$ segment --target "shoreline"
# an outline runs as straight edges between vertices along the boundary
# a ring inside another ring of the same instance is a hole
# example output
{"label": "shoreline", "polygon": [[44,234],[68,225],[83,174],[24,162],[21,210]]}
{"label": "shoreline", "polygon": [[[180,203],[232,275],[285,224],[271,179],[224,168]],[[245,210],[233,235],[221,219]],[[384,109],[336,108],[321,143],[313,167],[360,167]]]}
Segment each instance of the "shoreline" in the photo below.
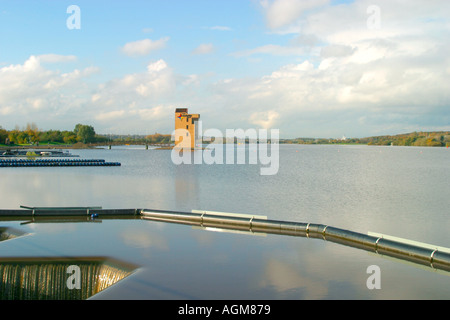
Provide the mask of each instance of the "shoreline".
{"label": "shoreline", "polygon": [[[41,151],[50,150],[76,150],[99,149],[107,149],[109,145],[102,144],[94,145],[87,145],[40,145],[39,146],[35,145],[26,145],[12,146],[0,145],[0,152],[3,152],[8,150],[12,151],[29,150],[43,150]],[[152,145],[152,147],[157,147],[151,150],[172,150],[174,146],[156,146]],[[114,144],[110,146],[119,146],[140,145],[145,146],[145,144]],[[0,153],[0,157],[2,156]]]}
{"label": "shoreline", "polygon": [[[114,144],[110,145],[106,144],[90,145],[38,145],[40,146],[32,145],[14,145],[12,146],[0,145],[0,151],[13,150],[24,150],[28,149],[39,150],[55,150],[62,149],[66,150],[98,149],[101,147],[115,146],[119,146],[140,145],[145,146],[145,144],[133,143],[135,144]],[[443,146],[423,146],[419,145],[419,146],[388,145],[378,144],[369,144],[347,143],[322,143],[279,143],[279,145],[303,145],[319,145],[342,146],[353,146],[394,147],[411,147],[418,148],[422,147],[429,148],[449,148],[449,145]],[[175,146],[163,146],[148,145],[148,146],[157,147],[151,150],[172,150]]]}

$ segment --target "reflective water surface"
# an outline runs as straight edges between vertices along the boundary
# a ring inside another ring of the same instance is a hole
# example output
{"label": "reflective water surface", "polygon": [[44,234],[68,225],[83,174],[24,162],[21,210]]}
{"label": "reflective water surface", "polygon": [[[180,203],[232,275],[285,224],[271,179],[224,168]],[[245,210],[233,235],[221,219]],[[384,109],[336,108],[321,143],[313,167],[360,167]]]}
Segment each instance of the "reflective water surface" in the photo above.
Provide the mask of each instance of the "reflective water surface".
{"label": "reflective water surface", "polygon": [[[373,231],[450,248],[449,191],[450,174],[448,168],[450,152],[447,148],[427,148],[348,146],[302,146],[280,145],[280,165],[278,173],[272,176],[260,176],[259,165],[173,165],[169,150],[146,150],[141,146],[93,150],[73,150],[83,158],[99,158],[123,163],[118,167],[1,168],[0,192],[3,209],[17,209],[20,205],[39,206],[101,206],[105,208],[146,208],[166,210],[190,211],[194,209],[264,215],[271,219],[325,224],[364,233]],[[0,242],[0,265],[3,277],[2,288],[12,284],[10,275],[37,273],[53,260],[102,257],[107,261],[119,261],[124,274],[112,284],[90,295],[90,299],[450,299],[450,280],[449,273],[322,240],[266,234],[222,232],[183,225],[143,220],[138,217],[130,219],[91,219],[87,217],[78,221],[36,221],[1,219],[2,230],[15,230],[14,236]],[[366,270],[373,265],[380,267],[381,289],[371,289],[366,285],[371,274]],[[60,268],[60,284],[71,275]],[[93,282],[107,276],[91,271]],[[22,267],[30,261],[38,261],[41,267]],[[47,286],[56,286],[57,280],[49,280]],[[16,297],[3,293],[2,299],[23,297]],[[59,299],[72,298],[66,295],[52,298]],[[11,265],[17,266],[13,274]]]}

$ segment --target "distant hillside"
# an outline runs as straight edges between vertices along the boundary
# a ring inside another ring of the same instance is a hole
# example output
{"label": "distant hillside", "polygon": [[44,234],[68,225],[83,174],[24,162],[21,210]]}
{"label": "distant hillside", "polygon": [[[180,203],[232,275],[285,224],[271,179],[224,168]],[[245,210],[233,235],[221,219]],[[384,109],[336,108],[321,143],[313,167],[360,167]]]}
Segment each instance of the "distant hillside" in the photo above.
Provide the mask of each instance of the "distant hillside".
{"label": "distant hillside", "polygon": [[[90,144],[157,144],[162,145],[174,143],[171,140],[171,134],[161,134],[157,133],[148,135],[129,135],[97,134],[92,126],[79,124],[76,125],[74,131],[67,130],[63,131],[55,130],[41,131],[33,122],[22,129],[17,128],[9,131],[4,129],[0,126],[0,148],[7,148],[12,146],[43,145],[71,146],[77,143]],[[278,143],[285,144],[353,144],[376,145],[415,146],[425,146],[450,147],[450,131],[437,131],[435,132],[415,132],[403,134],[375,136],[363,138],[341,138],[343,139],[307,138],[280,139]],[[208,143],[212,141],[203,136],[203,143]],[[225,137],[222,142],[226,143]]]}
{"label": "distant hillside", "polygon": [[366,143],[369,145],[390,145],[392,144],[398,146],[450,146],[450,132],[440,131],[442,132],[414,132],[405,134],[401,134],[392,136],[377,136],[360,139],[361,143]]}
{"label": "distant hillside", "polygon": [[437,132],[416,132],[394,135],[375,136],[363,138],[346,138],[340,139],[306,138],[284,139],[280,140],[280,143],[289,144],[354,144],[377,145],[413,146],[432,146],[441,147],[450,146],[450,131],[439,131]]}

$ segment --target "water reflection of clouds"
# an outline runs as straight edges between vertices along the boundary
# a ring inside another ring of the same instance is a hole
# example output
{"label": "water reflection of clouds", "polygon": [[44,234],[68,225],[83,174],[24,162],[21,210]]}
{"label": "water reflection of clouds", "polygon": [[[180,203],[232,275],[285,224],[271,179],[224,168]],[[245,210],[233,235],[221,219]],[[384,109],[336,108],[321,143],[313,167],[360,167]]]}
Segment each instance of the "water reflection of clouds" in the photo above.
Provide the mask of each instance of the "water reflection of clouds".
{"label": "water reflection of clouds", "polygon": [[328,292],[328,289],[325,281],[312,278],[308,275],[302,275],[304,270],[299,269],[297,265],[271,258],[265,263],[265,265],[260,279],[259,286],[273,288],[282,296],[279,298],[300,299],[324,299]]}
{"label": "water reflection of clouds", "polygon": [[[224,270],[219,274],[223,281],[234,282],[233,274],[246,280],[241,285],[242,294],[283,299],[320,299],[339,298],[339,286],[345,285],[353,291],[357,291],[356,287],[365,286],[365,279],[354,277],[355,271],[348,277],[348,266],[342,266],[339,261],[352,261],[356,252],[315,239],[272,236],[260,237],[249,234],[239,234],[228,232],[213,232],[207,229],[194,228],[187,234],[181,233],[177,238],[177,245],[184,246],[190,237],[200,246],[203,255],[208,258],[208,263],[213,265],[216,270]],[[232,293],[234,289],[225,284],[223,290]],[[365,275],[365,266],[359,268],[360,274]],[[192,227],[184,226],[186,231]],[[330,280],[335,278],[339,280],[334,282]],[[221,298],[220,293],[213,293]],[[210,283],[217,281],[210,279]],[[352,267],[358,269],[357,265]]]}
{"label": "water reflection of clouds", "polygon": [[212,232],[208,232],[206,231],[204,232],[193,232],[191,233],[193,238],[194,238],[199,245],[207,247],[211,247],[214,243],[215,242],[215,238]]}
{"label": "water reflection of clouds", "polygon": [[377,257],[369,256],[360,250],[323,241],[319,239],[295,238],[288,237],[280,239],[273,238],[270,243],[272,247],[260,252],[261,257],[260,268],[255,270],[257,275],[255,282],[259,285],[256,289],[278,299],[335,299],[370,298],[371,291],[366,288],[367,273],[366,269]]}
{"label": "water reflection of clouds", "polygon": [[188,210],[192,209],[192,204],[198,203],[198,199],[200,198],[199,192],[198,177],[197,165],[188,165],[182,164],[174,167],[175,183],[174,187],[175,193],[175,200],[177,208],[185,209],[190,208]]}
{"label": "water reflection of clouds", "polygon": [[64,234],[66,235],[70,233],[74,233],[77,232],[78,228],[77,224],[71,223],[31,223],[26,226],[35,232],[35,233],[52,234]]}
{"label": "water reflection of clouds", "polygon": [[169,246],[166,237],[160,234],[153,232],[149,232],[148,230],[135,228],[127,228],[120,233],[120,237],[124,240],[125,245],[132,247],[139,248],[149,248],[161,250],[168,250]]}
{"label": "water reflection of clouds", "polygon": [[98,175],[90,175],[82,172],[61,171],[69,168],[59,168],[61,172],[56,170],[37,172],[18,171],[13,175],[6,174],[0,183],[0,193],[2,197],[2,208],[12,208],[17,209],[20,205],[41,206],[95,206],[125,208],[138,208],[142,206],[150,206],[167,208],[173,199],[172,191],[173,187],[170,182],[161,177],[118,176]]}
{"label": "water reflection of clouds", "polygon": [[[8,184],[0,184],[0,191],[5,197],[7,207],[16,208],[23,204],[28,204],[33,206],[60,205],[64,205],[74,203],[79,203],[80,198],[83,199],[82,193],[89,192],[89,177],[75,174],[70,174],[54,171],[41,171],[43,172],[27,171],[32,168],[23,168],[23,171],[18,171],[13,175],[4,180]],[[50,168],[39,168],[45,170]]]}
{"label": "water reflection of clouds", "polygon": [[[23,241],[33,245],[23,247],[34,251],[57,252],[71,255],[78,253],[98,255],[99,253],[130,261],[137,261],[147,268],[138,277],[141,287],[144,282],[176,291],[189,297],[223,299],[236,298],[248,299],[248,297],[264,299],[311,299],[396,298],[401,295],[405,298],[423,297],[427,293],[419,292],[419,288],[430,288],[437,284],[435,292],[445,292],[445,288],[439,289],[438,278],[430,281],[430,277],[420,274],[423,270],[403,272],[405,266],[358,249],[344,246],[317,239],[271,235],[261,237],[242,234],[209,231],[184,225],[133,219],[134,220],[106,221],[99,223],[77,223],[80,232],[66,232],[64,237],[50,237],[41,228],[39,237]],[[371,291],[366,288],[367,277],[366,268],[372,264],[379,265],[382,271],[382,290]],[[145,297],[150,297],[153,288],[147,287],[142,292]],[[9,252],[8,247],[3,244],[3,252]],[[17,248],[12,241],[10,250]],[[133,287],[134,283],[125,284],[125,287]],[[117,290],[116,294],[121,297],[122,292]],[[63,227],[67,225],[57,224]]]}
{"label": "water reflection of clouds", "polygon": [[[240,234],[224,232],[213,232],[206,229],[194,228],[189,235],[201,248],[202,252],[208,260],[220,273],[215,275],[225,282],[233,283],[242,277],[243,281],[239,286],[241,293],[245,296],[269,297],[279,299],[323,299],[327,297],[328,291],[328,283],[327,278],[330,272],[330,265],[326,257],[330,250],[325,248],[325,245],[318,245],[314,240],[277,237],[260,237],[247,234]],[[228,284],[223,284],[222,290],[232,295],[236,288]],[[328,267],[322,268],[321,276],[317,277],[317,263]],[[215,297],[223,298],[219,292],[214,292]],[[210,279],[210,283],[217,281]]]}
{"label": "water reflection of clouds", "polygon": [[[153,158],[130,151],[121,168],[100,170],[89,168],[23,168],[1,170],[0,191],[3,208],[17,208],[21,205],[40,206],[102,206],[106,208],[144,208],[184,210],[200,209],[266,215],[272,219],[320,223],[361,232],[374,231],[447,247],[450,222],[445,215],[447,180],[446,162],[438,159],[424,160],[398,154],[409,151],[402,148],[387,149],[354,147],[338,147],[315,146],[296,146],[292,149],[280,147],[280,170],[276,176],[263,178],[245,166],[175,166],[170,163],[170,157]],[[449,296],[447,283],[449,278],[387,260],[359,250],[315,239],[274,237],[260,238],[240,235],[194,230],[189,226],[178,227],[164,223],[140,222],[140,228],[122,221],[112,230],[99,224],[30,224],[26,226],[42,235],[31,240],[41,242],[45,248],[64,248],[64,253],[78,252],[101,253],[107,252],[143,261],[157,271],[157,276],[149,275],[147,280],[158,281],[160,273],[173,278],[172,287],[196,297],[230,298],[235,296],[297,299],[372,298],[377,299],[416,298],[440,298]],[[380,265],[382,272],[382,290],[368,290],[366,268],[372,264]],[[192,281],[178,274],[181,267],[173,261],[188,261],[183,266],[183,275],[198,280],[196,291],[192,287]],[[27,239],[2,244],[3,250],[21,243]],[[225,286],[225,292],[216,292],[214,287]],[[112,161],[121,154],[109,153]],[[58,235],[45,240],[49,232]],[[127,161],[136,161],[132,169]],[[154,157],[161,157],[163,153],[155,153]],[[173,251],[180,256],[173,258]],[[421,174],[422,168],[429,168]]]}

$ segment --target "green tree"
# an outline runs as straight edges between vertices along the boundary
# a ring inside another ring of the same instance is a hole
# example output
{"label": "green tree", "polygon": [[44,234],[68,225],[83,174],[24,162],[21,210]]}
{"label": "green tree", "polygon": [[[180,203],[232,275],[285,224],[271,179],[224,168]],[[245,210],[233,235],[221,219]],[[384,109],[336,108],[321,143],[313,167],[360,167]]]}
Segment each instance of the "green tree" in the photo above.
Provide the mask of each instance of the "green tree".
{"label": "green tree", "polygon": [[19,131],[17,130],[13,130],[8,133],[8,137],[11,143],[15,144],[18,143],[17,140],[17,136],[19,133]]}
{"label": "green tree", "polygon": [[63,138],[64,143],[69,144],[73,144],[77,142],[77,137],[75,133],[71,131],[64,131],[62,132]]}
{"label": "green tree", "polygon": [[4,129],[0,126],[0,144],[4,144],[6,140],[8,137],[8,131]]}
{"label": "green tree", "polygon": [[81,124],[77,124],[74,129],[73,132],[76,134],[74,135],[78,135],[78,133],[80,129],[83,125]]}
{"label": "green tree", "polygon": [[63,142],[63,138],[62,133],[58,130],[48,130],[48,131],[41,133],[39,138],[41,142]]}
{"label": "green tree", "polygon": [[88,125],[85,125],[77,124],[74,130],[74,132],[77,136],[77,140],[82,142],[85,143],[94,142],[95,140],[95,131],[93,127]]}
{"label": "green tree", "polygon": [[29,141],[33,143],[35,143],[39,141],[39,130],[36,124],[34,122],[32,123],[27,123],[27,125],[25,131],[25,132],[28,136]]}
{"label": "green tree", "polygon": [[26,144],[30,142],[29,137],[27,133],[23,131],[19,131],[16,137],[16,143],[21,144]]}

